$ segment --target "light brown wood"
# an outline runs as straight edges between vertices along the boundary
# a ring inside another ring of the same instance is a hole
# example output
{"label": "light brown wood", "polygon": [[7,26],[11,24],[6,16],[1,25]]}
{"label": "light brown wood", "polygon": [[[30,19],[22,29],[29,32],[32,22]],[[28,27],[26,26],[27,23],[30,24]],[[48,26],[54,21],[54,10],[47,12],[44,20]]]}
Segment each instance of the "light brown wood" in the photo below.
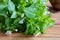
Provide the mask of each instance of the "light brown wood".
{"label": "light brown wood", "polygon": [[[14,33],[11,35],[6,35],[0,32],[0,40],[60,40],[60,11],[56,11],[58,12],[53,13],[52,18],[55,20],[55,24],[53,28],[47,29],[45,34],[42,34],[36,37],[34,36],[29,35],[29,36],[24,35],[21,33]],[[48,3],[48,5],[47,3],[48,7],[52,6]]]}

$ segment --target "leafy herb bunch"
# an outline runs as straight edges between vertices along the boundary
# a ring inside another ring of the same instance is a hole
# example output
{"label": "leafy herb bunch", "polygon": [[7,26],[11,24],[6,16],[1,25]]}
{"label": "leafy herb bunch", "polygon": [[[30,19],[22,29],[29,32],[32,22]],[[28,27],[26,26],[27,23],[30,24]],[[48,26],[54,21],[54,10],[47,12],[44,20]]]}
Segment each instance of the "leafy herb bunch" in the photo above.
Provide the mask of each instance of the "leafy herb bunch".
{"label": "leafy herb bunch", "polygon": [[0,0],[0,30],[3,31],[10,31],[14,32],[16,28],[18,32],[21,32],[28,35],[35,35],[39,33],[44,33],[47,28],[51,27],[54,23],[54,22],[51,17],[51,13],[47,10],[46,4],[46,0]]}

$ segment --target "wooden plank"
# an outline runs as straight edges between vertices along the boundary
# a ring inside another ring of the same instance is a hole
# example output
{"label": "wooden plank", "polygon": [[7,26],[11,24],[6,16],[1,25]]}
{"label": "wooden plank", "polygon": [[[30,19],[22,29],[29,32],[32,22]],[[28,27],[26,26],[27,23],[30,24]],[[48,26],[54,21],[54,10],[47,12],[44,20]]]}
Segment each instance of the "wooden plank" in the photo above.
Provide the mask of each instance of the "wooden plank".
{"label": "wooden plank", "polygon": [[44,38],[32,37],[28,38],[24,37],[2,37],[4,38],[0,38],[0,40],[60,40],[60,38]]}
{"label": "wooden plank", "polygon": [[56,26],[57,25],[60,25],[60,11],[52,15],[52,17],[55,21]]}
{"label": "wooden plank", "polygon": [[41,37],[43,38],[39,37],[0,37],[0,40],[60,40],[60,38],[47,38],[49,37],[45,38]]}

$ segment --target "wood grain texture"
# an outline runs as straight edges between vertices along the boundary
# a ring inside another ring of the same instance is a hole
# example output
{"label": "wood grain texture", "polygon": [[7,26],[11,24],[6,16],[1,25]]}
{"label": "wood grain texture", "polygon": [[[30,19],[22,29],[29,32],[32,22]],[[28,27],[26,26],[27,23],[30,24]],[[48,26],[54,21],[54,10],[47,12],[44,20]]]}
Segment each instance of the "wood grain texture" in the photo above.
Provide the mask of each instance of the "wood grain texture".
{"label": "wood grain texture", "polygon": [[[0,32],[0,40],[60,40],[60,11],[56,11],[58,12],[53,13],[52,17],[55,21],[55,24],[53,28],[47,29],[45,34],[42,34],[36,37],[34,36],[29,35],[29,36],[24,35],[21,33],[14,33],[11,35],[6,35]],[[50,7],[51,6],[49,3],[46,5]],[[53,11],[54,11],[54,10],[53,9]]]}

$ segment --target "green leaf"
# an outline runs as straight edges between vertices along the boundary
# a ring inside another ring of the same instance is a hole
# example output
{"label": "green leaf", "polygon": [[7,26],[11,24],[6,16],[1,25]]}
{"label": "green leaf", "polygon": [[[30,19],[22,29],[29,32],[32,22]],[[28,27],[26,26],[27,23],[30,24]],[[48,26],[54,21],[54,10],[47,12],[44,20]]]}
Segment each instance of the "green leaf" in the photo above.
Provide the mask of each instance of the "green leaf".
{"label": "green leaf", "polygon": [[6,25],[5,30],[9,30],[10,26],[10,20],[11,19],[7,18],[5,20],[5,27]]}
{"label": "green leaf", "polygon": [[2,29],[2,23],[0,23],[0,32]]}
{"label": "green leaf", "polygon": [[22,24],[24,23],[25,19],[24,18],[20,20],[19,23]]}
{"label": "green leaf", "polygon": [[11,19],[7,18],[5,20],[5,25],[8,27],[10,27],[11,23]]}
{"label": "green leaf", "polygon": [[17,18],[17,13],[18,12],[14,11],[11,16],[11,18]]}
{"label": "green leaf", "polygon": [[18,19],[17,17],[14,21],[14,24],[18,24],[21,19],[20,16]]}
{"label": "green leaf", "polygon": [[8,13],[5,11],[1,11],[0,14],[0,16],[2,16],[6,18],[9,16],[5,15]]}
{"label": "green leaf", "polygon": [[8,6],[8,10],[11,12],[15,11],[15,7],[14,3],[10,0],[9,1]]}
{"label": "green leaf", "polygon": [[4,0],[0,0],[0,3],[4,2],[2,1]]}
{"label": "green leaf", "polygon": [[10,0],[3,0],[3,3],[6,5],[8,5],[8,1]]}
{"label": "green leaf", "polygon": [[34,13],[37,13],[37,9],[34,5],[30,5],[32,6],[28,7],[24,10],[25,14],[28,18],[35,18],[36,14]]}
{"label": "green leaf", "polygon": [[34,14],[31,12],[30,12],[29,8],[26,8],[25,11],[26,16],[29,18],[35,18],[35,14]]}
{"label": "green leaf", "polygon": [[40,31],[36,29],[33,35],[37,36],[41,34],[41,32]]}
{"label": "green leaf", "polygon": [[6,8],[8,6],[1,3],[0,4],[0,11]]}
{"label": "green leaf", "polygon": [[23,13],[24,7],[22,5],[18,5],[17,7],[19,12]]}

